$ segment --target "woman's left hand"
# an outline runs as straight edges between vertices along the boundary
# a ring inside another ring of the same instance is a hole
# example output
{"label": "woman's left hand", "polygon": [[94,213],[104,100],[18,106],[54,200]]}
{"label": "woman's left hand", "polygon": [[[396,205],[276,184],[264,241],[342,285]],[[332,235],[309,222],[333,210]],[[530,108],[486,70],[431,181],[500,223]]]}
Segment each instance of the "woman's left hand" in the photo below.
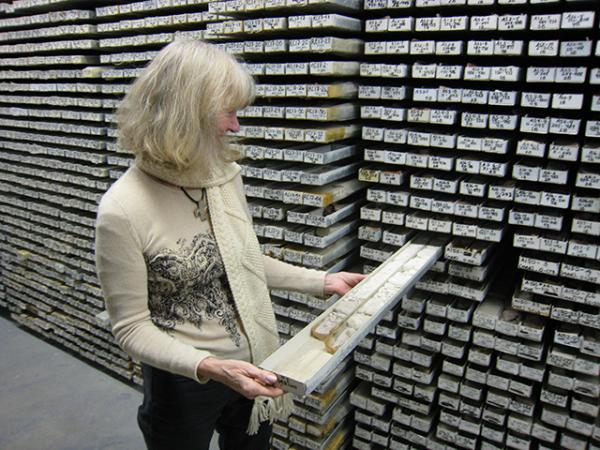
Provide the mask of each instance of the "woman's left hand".
{"label": "woman's left hand", "polygon": [[346,293],[362,280],[368,276],[366,275],[358,273],[344,272],[339,272],[335,273],[328,273],[325,277],[325,283],[324,294],[336,294],[343,295]]}

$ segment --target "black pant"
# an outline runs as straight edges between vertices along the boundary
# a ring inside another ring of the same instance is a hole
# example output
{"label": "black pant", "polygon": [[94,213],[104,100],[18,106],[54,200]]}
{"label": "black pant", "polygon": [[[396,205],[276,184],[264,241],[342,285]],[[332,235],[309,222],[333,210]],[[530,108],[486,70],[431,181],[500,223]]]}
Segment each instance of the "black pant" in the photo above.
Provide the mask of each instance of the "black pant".
{"label": "black pant", "polygon": [[144,382],[144,400],[138,411],[138,423],[143,434],[148,450],[208,450],[214,430],[219,433],[219,445],[222,450],[268,450],[271,431],[271,426],[266,422],[262,423],[258,434],[250,436],[246,433],[253,402],[222,384],[212,381],[202,384],[186,377],[175,375],[142,363]]}

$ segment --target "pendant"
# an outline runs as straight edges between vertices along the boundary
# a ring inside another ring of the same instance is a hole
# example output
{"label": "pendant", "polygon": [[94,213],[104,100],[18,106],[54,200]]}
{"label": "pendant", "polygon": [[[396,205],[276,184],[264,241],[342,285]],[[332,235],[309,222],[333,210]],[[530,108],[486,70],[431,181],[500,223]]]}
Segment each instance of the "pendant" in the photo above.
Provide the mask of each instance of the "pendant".
{"label": "pendant", "polygon": [[202,201],[199,201],[196,208],[194,212],[194,216],[198,218],[200,218],[200,220],[204,221],[208,219],[208,208],[206,202],[207,201]]}

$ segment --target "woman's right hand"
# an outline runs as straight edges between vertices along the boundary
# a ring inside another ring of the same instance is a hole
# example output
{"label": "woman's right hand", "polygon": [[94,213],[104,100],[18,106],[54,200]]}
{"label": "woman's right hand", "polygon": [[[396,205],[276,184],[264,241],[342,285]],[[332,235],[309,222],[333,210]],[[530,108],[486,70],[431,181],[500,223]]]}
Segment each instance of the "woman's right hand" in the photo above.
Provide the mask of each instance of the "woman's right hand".
{"label": "woman's right hand", "polygon": [[277,379],[276,375],[270,372],[261,369],[248,362],[236,360],[219,359],[212,357],[207,357],[200,362],[197,367],[197,374],[199,378],[207,378],[224,384],[249,399],[253,399],[258,396],[277,397],[283,395],[284,391],[280,388],[275,386]]}

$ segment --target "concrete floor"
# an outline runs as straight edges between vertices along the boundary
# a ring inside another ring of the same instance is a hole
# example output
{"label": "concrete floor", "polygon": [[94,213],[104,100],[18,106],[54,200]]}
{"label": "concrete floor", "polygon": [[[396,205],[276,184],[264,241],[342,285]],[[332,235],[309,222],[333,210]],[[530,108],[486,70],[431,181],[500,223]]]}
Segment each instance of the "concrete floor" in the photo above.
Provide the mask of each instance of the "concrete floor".
{"label": "concrete floor", "polygon": [[[137,450],[146,448],[136,422],[137,407],[141,402],[142,394],[134,388],[106,374],[71,355],[33,336],[6,318],[0,316],[0,449],[21,450]],[[213,443],[210,450],[219,448]]]}

